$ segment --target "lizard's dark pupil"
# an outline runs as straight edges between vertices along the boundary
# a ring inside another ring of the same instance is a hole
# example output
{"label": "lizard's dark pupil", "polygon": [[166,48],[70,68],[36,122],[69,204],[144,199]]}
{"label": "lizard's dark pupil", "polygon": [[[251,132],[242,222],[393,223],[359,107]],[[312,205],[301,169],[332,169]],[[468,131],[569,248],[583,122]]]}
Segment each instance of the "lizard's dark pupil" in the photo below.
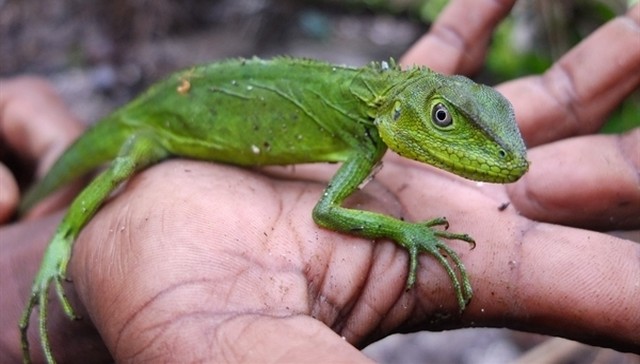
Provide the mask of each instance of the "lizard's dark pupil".
{"label": "lizard's dark pupil", "polygon": [[445,127],[451,125],[452,121],[451,117],[446,107],[442,104],[436,104],[433,109],[432,116],[433,122],[437,125],[441,127]]}

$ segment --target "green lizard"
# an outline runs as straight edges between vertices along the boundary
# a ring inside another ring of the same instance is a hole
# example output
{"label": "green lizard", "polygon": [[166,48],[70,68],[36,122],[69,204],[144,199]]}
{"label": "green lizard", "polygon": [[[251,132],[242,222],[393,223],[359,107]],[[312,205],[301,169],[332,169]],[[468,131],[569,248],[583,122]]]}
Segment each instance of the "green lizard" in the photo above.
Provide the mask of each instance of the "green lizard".
{"label": "green lizard", "polygon": [[461,76],[445,76],[424,68],[401,69],[394,61],[377,63],[361,68],[337,66],[317,61],[286,58],[262,59],[223,61],[184,70],[151,87],[148,91],[93,126],[64,153],[40,183],[26,195],[21,204],[23,212],[61,186],[91,171],[107,161],[111,163],[73,201],[47,249],[20,323],[24,362],[30,362],[27,335],[29,319],[35,306],[39,304],[39,335],[47,361],[54,362],[46,330],[48,291],[52,283],[66,315],[74,319],[74,312],[65,296],[62,284],[75,240],[80,231],[114,189],[138,171],[167,158],[175,156],[247,166],[280,165],[314,162],[342,162],[311,214],[317,224],[328,229],[369,238],[389,238],[409,251],[408,289],[415,283],[418,253],[429,253],[441,263],[451,279],[461,312],[473,296],[469,278],[457,254],[440,239],[456,239],[475,244],[471,236],[444,231],[449,223],[443,218],[414,223],[367,211],[345,208],[340,205],[372,172],[388,148],[403,156],[435,166],[473,180],[501,183],[513,182],[527,171],[526,149],[516,124],[511,104],[492,88],[477,84]]}

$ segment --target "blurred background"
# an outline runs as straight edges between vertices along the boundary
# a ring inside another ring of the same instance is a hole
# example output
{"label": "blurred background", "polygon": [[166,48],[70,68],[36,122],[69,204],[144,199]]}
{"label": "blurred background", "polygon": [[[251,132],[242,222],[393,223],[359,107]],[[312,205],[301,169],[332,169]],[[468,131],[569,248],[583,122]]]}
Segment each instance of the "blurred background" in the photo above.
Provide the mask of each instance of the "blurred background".
{"label": "blurred background", "polygon": [[[91,123],[128,101],[155,81],[180,68],[230,57],[289,55],[322,59],[341,64],[361,66],[371,61],[399,58],[427,29],[449,0],[92,0],[0,0],[0,78],[26,74],[37,74],[49,79],[81,120]],[[484,69],[474,77],[490,85],[525,75],[541,73],[573,46],[605,22],[625,12],[636,0],[521,0],[495,33]],[[391,336],[366,348],[365,354],[382,363],[640,363],[640,357],[583,345],[566,340],[500,329],[466,329],[440,333],[422,333]],[[639,125],[640,118],[640,91],[636,90],[611,116],[602,132],[619,132]]]}

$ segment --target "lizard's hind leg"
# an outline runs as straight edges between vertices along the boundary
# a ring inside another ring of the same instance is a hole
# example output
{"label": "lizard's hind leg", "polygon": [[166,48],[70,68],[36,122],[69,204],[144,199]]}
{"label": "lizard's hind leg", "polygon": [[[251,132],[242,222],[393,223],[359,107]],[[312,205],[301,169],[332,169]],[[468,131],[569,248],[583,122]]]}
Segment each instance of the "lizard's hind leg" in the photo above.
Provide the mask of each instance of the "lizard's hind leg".
{"label": "lizard's hind leg", "polygon": [[47,304],[49,287],[53,283],[59,300],[66,315],[72,319],[77,318],[64,292],[63,284],[74,241],[81,230],[115,188],[138,171],[166,157],[168,153],[152,135],[137,134],[131,136],[122,147],[118,156],[107,169],[97,176],[73,201],[45,252],[43,260],[32,287],[30,298],[19,323],[21,335],[21,340],[24,362],[30,362],[28,335],[28,327],[31,314],[36,305],[39,305],[39,336],[47,363],[55,363],[50,346],[46,325],[48,314]]}

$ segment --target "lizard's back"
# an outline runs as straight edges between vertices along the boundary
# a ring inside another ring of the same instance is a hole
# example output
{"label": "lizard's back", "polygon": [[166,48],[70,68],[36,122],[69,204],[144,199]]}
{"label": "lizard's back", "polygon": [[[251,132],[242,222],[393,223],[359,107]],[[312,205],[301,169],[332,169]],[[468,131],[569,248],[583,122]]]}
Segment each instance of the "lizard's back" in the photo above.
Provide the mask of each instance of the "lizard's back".
{"label": "lizard's back", "polygon": [[342,162],[359,143],[369,143],[367,134],[375,131],[371,120],[362,112],[364,103],[349,91],[350,83],[362,70],[336,66],[316,61],[278,58],[273,60],[235,60],[196,67],[177,73],[154,87],[125,109],[119,117],[120,121],[135,130],[150,127],[170,154],[242,165],[284,164],[326,161]]}

